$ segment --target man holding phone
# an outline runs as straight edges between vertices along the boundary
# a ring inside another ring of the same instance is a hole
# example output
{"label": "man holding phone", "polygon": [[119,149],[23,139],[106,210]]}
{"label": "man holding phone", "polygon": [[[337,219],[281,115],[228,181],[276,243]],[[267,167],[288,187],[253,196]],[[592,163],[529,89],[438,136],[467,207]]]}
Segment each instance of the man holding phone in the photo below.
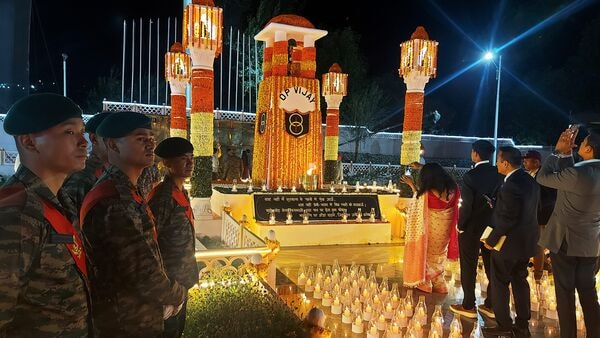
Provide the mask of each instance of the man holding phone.
{"label": "man holding phone", "polygon": [[580,145],[577,153],[584,160],[575,164],[572,150],[575,146],[575,140],[579,130],[575,124],[561,134],[555,146],[555,153],[547,158],[536,178],[539,184],[558,190],[556,204],[547,226],[538,244],[549,249],[553,268],[561,337],[577,337],[575,309],[575,288],[578,292],[588,337],[600,337],[600,307],[595,287],[595,275],[598,270],[600,251],[600,127],[590,128],[587,135]]}

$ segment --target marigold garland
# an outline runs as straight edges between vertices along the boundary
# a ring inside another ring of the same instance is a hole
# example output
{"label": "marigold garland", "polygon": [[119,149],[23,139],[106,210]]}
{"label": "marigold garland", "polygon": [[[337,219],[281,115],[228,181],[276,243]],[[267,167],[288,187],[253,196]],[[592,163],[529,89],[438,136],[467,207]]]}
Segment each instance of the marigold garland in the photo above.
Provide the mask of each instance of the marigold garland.
{"label": "marigold garland", "polygon": [[192,112],[212,112],[214,108],[214,75],[212,70],[195,68],[192,72],[192,77],[191,81],[192,87],[192,101],[191,106]]}
{"label": "marigold garland", "polygon": [[213,150],[213,112],[196,112],[191,114],[190,141],[194,147],[194,156],[212,156]]}
{"label": "marigold garland", "polygon": [[401,165],[407,165],[414,162],[418,162],[420,158],[420,144],[422,131],[404,131],[402,134],[401,159]]}
{"label": "marigold garland", "polygon": [[270,20],[267,24],[274,23],[279,23],[293,26],[311,28],[315,28],[313,24],[307,19],[301,16],[292,14],[283,14],[275,17]]}
{"label": "marigold garland", "polygon": [[316,59],[316,48],[314,47],[304,47],[301,55],[303,61],[315,61]]}
{"label": "marigold garland", "polygon": [[326,161],[328,160],[332,160],[333,161],[337,160],[338,151],[339,137],[337,136],[326,136],[325,139],[325,152],[324,156]]}
{"label": "marigold garland", "polygon": [[170,129],[182,129],[187,132],[186,100],[186,97],[183,95],[171,95],[171,108]]}
{"label": "marigold garland", "polygon": [[326,136],[338,136],[339,134],[339,110],[337,109],[327,109],[326,122]]}
{"label": "marigold garland", "polygon": [[177,117],[171,117],[170,122],[170,128],[172,129],[176,129],[187,130],[187,118]]}
{"label": "marigold garland", "polygon": [[[305,174],[311,163],[316,165],[320,185],[322,177],[323,163],[321,150],[322,145],[321,117],[319,112],[320,98],[320,89],[318,80],[295,77],[279,76],[272,76],[260,82],[259,89],[257,112],[267,112],[266,130],[262,135],[258,128],[258,118],[255,127],[255,140],[252,179],[257,182],[269,182],[270,188],[280,184],[288,186],[297,185],[300,177]],[[314,95],[315,110],[308,113],[311,133],[298,138],[289,135],[285,130],[285,111],[279,108],[279,93],[288,88],[297,86],[305,88]]]}
{"label": "marigold garland", "polygon": [[271,81],[267,80],[271,78],[267,78],[259,83],[258,92],[257,113],[266,113],[267,119],[266,129],[264,133],[259,133],[259,122],[257,117],[255,125],[252,172],[252,177],[253,181],[262,184],[266,178],[264,174],[266,166],[266,145],[270,140],[269,133],[271,114],[269,110],[270,106]]}
{"label": "marigold garland", "polygon": [[263,60],[263,67],[262,65],[263,73],[264,77],[268,77],[271,76],[271,68],[273,51],[273,47],[265,47],[264,51]]}
{"label": "marigold garland", "polygon": [[405,96],[405,109],[403,130],[422,130],[423,106],[424,94],[421,92],[407,92]]}
{"label": "marigold garland", "polygon": [[177,129],[171,128],[170,131],[170,137],[179,137],[188,139],[187,138],[187,130],[183,129]]}
{"label": "marigold garland", "polygon": [[284,40],[285,41],[275,41],[273,44],[273,53],[274,55],[281,54],[286,54],[287,56],[288,50],[288,42]]}

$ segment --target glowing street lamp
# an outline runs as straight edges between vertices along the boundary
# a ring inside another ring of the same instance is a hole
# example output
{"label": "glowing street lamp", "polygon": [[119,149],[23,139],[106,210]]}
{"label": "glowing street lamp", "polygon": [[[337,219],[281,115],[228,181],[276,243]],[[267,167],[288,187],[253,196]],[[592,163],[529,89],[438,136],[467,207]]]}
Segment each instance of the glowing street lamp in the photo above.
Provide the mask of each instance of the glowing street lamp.
{"label": "glowing street lamp", "polygon": [[335,177],[338,154],[339,130],[339,108],[344,96],[347,96],[347,88],[348,74],[342,73],[341,67],[335,62],[330,68],[328,73],[323,74],[322,87],[322,93],[327,103],[326,125],[325,144],[324,155],[325,161],[324,176],[325,182],[330,182],[334,181]]}
{"label": "glowing street lamp", "polygon": [[169,83],[171,91],[171,105],[170,128],[170,137],[178,137],[187,138],[187,125],[186,102],[186,86],[190,79],[191,75],[191,59],[189,55],[185,53],[183,46],[176,41],[171,47],[169,52],[165,54],[165,78]]}
{"label": "glowing street lamp", "polygon": [[401,48],[399,75],[403,78],[407,88],[405,98],[405,105],[402,138],[401,158],[400,161],[401,165],[408,165],[414,162],[419,162],[420,157],[423,113],[424,93],[425,86],[430,78],[436,77],[437,67],[437,57],[438,41],[430,40],[427,33],[423,27],[419,26],[411,36],[411,39],[402,43]]}
{"label": "glowing street lamp", "polygon": [[183,21],[183,47],[188,49],[192,60],[191,87],[192,85],[190,139],[194,147],[194,158],[195,166],[192,181],[191,196],[198,198],[208,198],[212,195],[211,182],[213,146],[214,94],[214,76],[213,69],[214,59],[219,56],[222,48],[222,36],[223,10],[215,5],[213,0],[193,0],[191,4],[187,5],[184,10]]}
{"label": "glowing street lamp", "polygon": [[497,72],[496,73],[497,82],[496,101],[495,111],[494,126],[494,135],[493,144],[496,149],[496,152],[492,158],[492,164],[495,165],[496,163],[496,158],[495,154],[497,153],[498,133],[499,106],[500,92],[500,87],[502,64],[502,55],[498,55],[498,64],[494,63],[495,54],[491,51],[489,51],[484,54],[483,59],[489,62],[492,62],[496,67]]}

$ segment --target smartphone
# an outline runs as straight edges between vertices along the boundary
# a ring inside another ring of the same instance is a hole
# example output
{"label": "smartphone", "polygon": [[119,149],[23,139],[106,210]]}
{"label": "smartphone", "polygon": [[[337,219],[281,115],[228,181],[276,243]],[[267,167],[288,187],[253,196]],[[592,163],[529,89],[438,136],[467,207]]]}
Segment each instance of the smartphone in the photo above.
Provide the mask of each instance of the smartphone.
{"label": "smartphone", "polygon": [[580,127],[580,125],[578,124],[573,124],[569,125],[569,129],[573,135],[574,134],[578,131],[578,130]]}

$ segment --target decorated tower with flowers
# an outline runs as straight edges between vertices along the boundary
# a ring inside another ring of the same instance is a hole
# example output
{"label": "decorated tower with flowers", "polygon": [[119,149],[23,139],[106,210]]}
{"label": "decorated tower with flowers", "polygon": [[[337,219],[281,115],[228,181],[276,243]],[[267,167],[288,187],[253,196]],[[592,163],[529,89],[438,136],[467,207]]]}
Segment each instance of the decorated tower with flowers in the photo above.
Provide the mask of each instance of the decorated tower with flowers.
{"label": "decorated tower with flowers", "polygon": [[347,80],[348,74],[342,73],[341,67],[335,62],[330,68],[328,73],[323,74],[322,87],[322,92],[327,104],[326,119],[325,142],[324,157],[325,161],[324,166],[324,180],[326,184],[335,180],[338,153],[340,105],[343,99],[347,94]]}
{"label": "decorated tower with flowers", "polygon": [[262,182],[270,188],[281,185],[289,187],[299,184],[299,179],[307,174],[312,176],[319,185],[322,179],[323,162],[322,157],[322,139],[320,103],[320,87],[318,79],[315,79],[316,63],[315,41],[326,35],[326,31],[317,29],[305,18],[294,15],[282,15],[272,18],[263,29],[255,36],[256,40],[264,42],[263,79],[259,84],[254,143],[252,178],[255,182]]}
{"label": "decorated tower with flowers", "polygon": [[185,51],[183,47],[178,41],[171,46],[170,51],[165,54],[165,78],[169,83],[171,95],[170,137],[178,137],[187,138],[187,134],[188,124],[186,110],[186,87],[190,79],[191,69],[191,58]]}
{"label": "decorated tower with flowers", "polygon": [[223,12],[221,8],[215,6],[213,0],[193,0],[191,4],[187,5],[184,10],[183,23],[183,46],[188,49],[192,60],[191,83],[192,88],[191,107],[190,140],[194,147],[194,171],[192,178],[191,196],[198,198],[209,198],[212,192],[211,185],[213,144],[214,82],[213,66],[214,60],[222,51],[222,32]]}
{"label": "decorated tower with flowers", "polygon": [[429,40],[428,35],[423,26],[419,26],[412,35],[410,40],[406,41],[401,44],[401,52],[399,74],[403,78],[407,88],[405,99],[405,104],[400,163],[404,165],[419,161],[423,119],[424,88],[429,79],[436,76],[437,64],[437,53],[438,41]]}

